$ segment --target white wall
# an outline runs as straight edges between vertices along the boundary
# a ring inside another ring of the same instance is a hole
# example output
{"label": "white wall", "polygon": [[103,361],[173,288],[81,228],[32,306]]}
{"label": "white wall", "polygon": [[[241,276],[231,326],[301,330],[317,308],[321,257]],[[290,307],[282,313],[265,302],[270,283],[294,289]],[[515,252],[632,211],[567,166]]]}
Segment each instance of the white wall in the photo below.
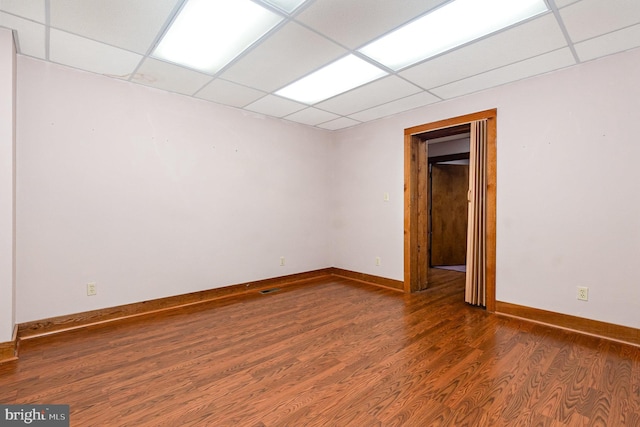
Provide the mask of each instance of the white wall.
{"label": "white wall", "polygon": [[[239,111],[26,58],[18,57],[17,195],[17,322],[32,320],[333,266],[399,280],[403,277],[403,129],[412,126],[498,107],[497,300],[640,328],[640,292],[634,267],[640,253],[640,169],[636,167],[640,152],[635,124],[640,108],[640,49],[395,116],[332,134]],[[590,286],[590,302],[575,299],[577,285]],[[93,280],[99,285],[97,297],[86,297],[85,284]],[[287,256],[287,267],[279,267],[279,256]]]}
{"label": "white wall", "polygon": [[[245,114],[241,111],[20,56],[18,60],[17,187],[17,322],[23,322],[329,267],[330,257],[328,174],[330,143],[326,132],[283,121]],[[97,283],[98,296],[86,296],[86,283]],[[286,257],[286,266],[280,267],[280,256]]]}
{"label": "white wall", "polygon": [[0,343],[11,341],[15,319],[15,289],[14,266],[14,251],[15,247],[14,224],[15,205],[14,201],[15,183],[15,166],[14,162],[15,140],[15,69],[16,57],[12,31],[0,28]]}
{"label": "white wall", "polygon": [[[404,157],[402,149],[403,129],[395,126],[385,126],[383,121],[367,126],[360,126],[349,132],[337,134],[334,138],[331,184],[332,191],[333,263],[335,267],[403,281],[403,201]],[[385,193],[389,193],[389,201],[385,201]],[[380,257],[380,265],[376,265],[376,257]]]}
{"label": "white wall", "polygon": [[452,140],[444,142],[434,143],[428,143],[428,157],[442,156],[454,154],[465,153],[470,153],[470,137],[464,137],[466,138]]}
{"label": "white wall", "polygon": [[[343,268],[402,280],[403,204],[403,130],[409,127],[492,108],[498,108],[497,257],[497,300],[638,328],[640,324],[640,290],[636,268],[640,254],[640,181],[640,146],[637,126],[640,106],[640,48],[575,67],[434,105],[339,132],[334,135],[334,163],[338,165],[333,178],[335,212],[333,222],[335,264]],[[591,299],[585,303],[576,299],[576,286],[589,286]],[[383,191],[391,192],[391,200],[387,206],[381,200]],[[375,267],[374,256],[381,256],[383,266]]]}

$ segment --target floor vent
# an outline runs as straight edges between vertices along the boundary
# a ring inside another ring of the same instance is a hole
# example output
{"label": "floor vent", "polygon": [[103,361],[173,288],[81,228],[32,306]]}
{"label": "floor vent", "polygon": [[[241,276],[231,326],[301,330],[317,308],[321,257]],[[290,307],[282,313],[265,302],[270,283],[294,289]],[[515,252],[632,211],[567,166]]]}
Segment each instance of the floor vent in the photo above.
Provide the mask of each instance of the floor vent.
{"label": "floor vent", "polygon": [[268,294],[276,292],[280,290],[279,288],[270,288],[272,289],[267,289],[259,291],[262,294]]}

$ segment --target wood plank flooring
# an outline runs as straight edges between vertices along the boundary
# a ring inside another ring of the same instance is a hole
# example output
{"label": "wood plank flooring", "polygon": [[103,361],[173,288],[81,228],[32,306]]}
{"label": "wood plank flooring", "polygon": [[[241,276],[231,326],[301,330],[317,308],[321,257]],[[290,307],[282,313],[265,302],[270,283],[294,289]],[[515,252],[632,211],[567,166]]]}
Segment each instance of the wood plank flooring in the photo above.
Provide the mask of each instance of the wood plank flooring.
{"label": "wood plank flooring", "polygon": [[264,295],[257,293],[150,316],[21,342],[20,360],[0,365],[0,403],[49,403],[70,404],[72,426],[514,426],[640,426],[640,348],[492,315],[463,303],[464,272],[431,271],[433,288],[411,296],[345,279],[323,279]]}

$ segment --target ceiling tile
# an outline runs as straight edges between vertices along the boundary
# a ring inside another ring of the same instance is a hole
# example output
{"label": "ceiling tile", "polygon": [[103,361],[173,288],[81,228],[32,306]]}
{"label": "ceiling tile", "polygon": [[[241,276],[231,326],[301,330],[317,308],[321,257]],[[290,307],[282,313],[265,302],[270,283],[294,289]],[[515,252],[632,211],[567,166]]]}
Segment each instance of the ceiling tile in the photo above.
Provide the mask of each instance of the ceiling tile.
{"label": "ceiling tile", "polygon": [[358,48],[382,34],[390,31],[407,22],[416,16],[424,13],[447,1],[444,0],[403,0],[400,6],[399,2],[386,0],[325,0],[314,2],[297,17],[298,20],[327,35],[334,40],[352,49]]}
{"label": "ceiling tile", "polygon": [[60,29],[88,38],[142,54],[147,53],[156,37],[167,21],[178,0],[81,0],[49,0],[51,26]]}
{"label": "ceiling tile", "polygon": [[574,45],[580,61],[585,61],[611,54],[638,47],[640,46],[640,25],[636,25],[582,42]]}
{"label": "ceiling tile", "polygon": [[388,76],[335,97],[315,105],[316,107],[341,115],[347,115],[378,105],[422,91],[421,89],[414,85],[396,76]]}
{"label": "ceiling tile", "polygon": [[347,51],[317,34],[293,22],[286,25],[269,38],[240,59],[222,74],[223,78],[248,86],[267,91],[274,91],[347,53]]}
{"label": "ceiling tile", "polygon": [[315,125],[339,118],[338,115],[314,108],[310,107],[292,114],[285,117],[285,119],[300,123],[314,126]]}
{"label": "ceiling tile", "polygon": [[130,81],[182,94],[192,95],[205,85],[211,80],[211,76],[175,65],[151,58],[146,58]]}
{"label": "ceiling tile", "polygon": [[357,121],[346,117],[341,117],[341,118],[334,120],[318,125],[318,127],[330,130],[337,130],[354,126],[361,123]]}
{"label": "ceiling tile", "polygon": [[372,108],[350,115],[349,117],[362,122],[366,122],[399,113],[440,101],[441,99],[427,92],[422,92]]}
{"label": "ceiling tile", "polygon": [[571,39],[575,43],[629,26],[640,23],[640,1],[636,0],[617,0],[613,1],[607,0],[583,0],[560,10],[560,14]]}
{"label": "ceiling tile", "polygon": [[45,0],[0,0],[0,10],[32,20],[45,24],[46,15],[45,14]]}
{"label": "ceiling tile", "polygon": [[306,105],[276,96],[272,95],[268,95],[246,106],[245,109],[256,112],[276,117],[283,117],[305,108]]}
{"label": "ceiling tile", "polygon": [[436,95],[446,99],[452,98],[475,92],[551,71],[566,67],[575,64],[573,56],[568,48],[565,48],[513,64],[459,81],[437,88],[430,90]]}
{"label": "ceiling tile", "polygon": [[398,73],[403,77],[426,89],[436,87],[477,74],[566,46],[566,41],[556,20],[552,13],[546,15],[451,52]]}
{"label": "ceiling tile", "polygon": [[221,79],[215,79],[196,94],[197,97],[207,100],[239,108],[251,103],[265,96],[266,93],[231,82]]}
{"label": "ceiling tile", "polygon": [[0,25],[17,31],[17,36],[18,52],[25,55],[36,57],[42,59],[46,59],[45,42],[45,26],[26,19],[0,12]]}
{"label": "ceiling tile", "polygon": [[50,34],[50,60],[65,65],[97,73],[119,78],[127,78],[135,69],[142,58],[140,55],[124,50],[70,34],[59,30],[51,29]]}

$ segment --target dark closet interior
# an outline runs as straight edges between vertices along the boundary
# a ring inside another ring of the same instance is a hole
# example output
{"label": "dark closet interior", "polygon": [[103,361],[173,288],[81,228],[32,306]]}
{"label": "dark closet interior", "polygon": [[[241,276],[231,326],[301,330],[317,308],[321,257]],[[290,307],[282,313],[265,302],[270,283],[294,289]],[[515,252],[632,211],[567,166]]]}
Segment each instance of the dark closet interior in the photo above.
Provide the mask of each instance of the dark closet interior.
{"label": "dark closet interior", "polygon": [[428,191],[429,195],[429,216],[428,220],[429,248],[428,260],[430,268],[441,268],[459,271],[465,271],[466,259],[468,207],[469,169],[469,138],[468,127],[463,127],[448,135],[429,135],[428,163],[429,169]]}

